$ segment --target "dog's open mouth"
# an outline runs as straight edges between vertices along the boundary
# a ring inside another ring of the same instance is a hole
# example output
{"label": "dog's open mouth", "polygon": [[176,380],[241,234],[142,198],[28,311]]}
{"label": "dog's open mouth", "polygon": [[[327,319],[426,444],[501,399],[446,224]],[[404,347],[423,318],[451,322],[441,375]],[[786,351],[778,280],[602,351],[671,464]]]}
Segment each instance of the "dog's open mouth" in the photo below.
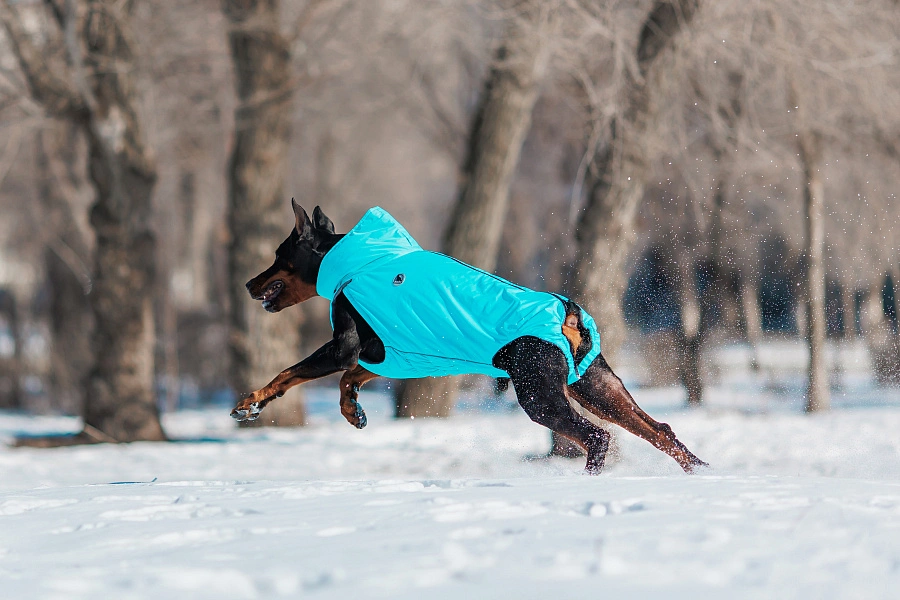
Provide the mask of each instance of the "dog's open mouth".
{"label": "dog's open mouth", "polygon": [[284,289],[284,283],[280,280],[276,280],[268,286],[262,294],[257,299],[261,301],[264,309],[269,312],[274,312],[273,302]]}

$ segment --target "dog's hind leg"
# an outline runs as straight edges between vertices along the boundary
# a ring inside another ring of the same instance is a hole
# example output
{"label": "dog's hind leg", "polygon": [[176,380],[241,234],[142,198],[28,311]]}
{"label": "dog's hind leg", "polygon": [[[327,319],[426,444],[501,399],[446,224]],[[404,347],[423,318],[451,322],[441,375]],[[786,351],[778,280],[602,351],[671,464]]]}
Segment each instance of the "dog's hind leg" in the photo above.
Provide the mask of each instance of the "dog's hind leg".
{"label": "dog's hind leg", "polygon": [[365,412],[358,402],[358,391],[367,382],[379,376],[358,365],[344,372],[340,380],[340,411],[349,423],[360,429],[364,428],[368,422]]}
{"label": "dog's hind leg", "polygon": [[609,442],[609,434],[574,411],[566,395],[566,384],[568,368],[564,355],[557,346],[534,337],[522,337],[505,346],[497,354],[493,363],[510,375],[519,403],[532,420],[573,441],[585,449],[587,456],[586,471],[591,474],[598,474],[603,466]]}
{"label": "dog's hind leg", "polygon": [[644,439],[676,460],[686,473],[692,473],[695,468],[708,465],[698,458],[681,442],[677,438],[669,425],[655,420],[638,406],[619,378],[608,365],[602,355],[598,356],[580,379],[569,387],[570,393],[585,408],[600,418],[615,424]]}

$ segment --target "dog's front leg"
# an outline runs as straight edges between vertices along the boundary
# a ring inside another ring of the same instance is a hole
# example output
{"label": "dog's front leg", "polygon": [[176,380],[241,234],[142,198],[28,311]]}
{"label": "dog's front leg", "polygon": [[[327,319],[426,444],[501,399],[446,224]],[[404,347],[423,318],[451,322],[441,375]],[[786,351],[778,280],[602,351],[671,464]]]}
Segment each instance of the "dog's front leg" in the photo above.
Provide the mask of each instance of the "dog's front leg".
{"label": "dog's front leg", "polygon": [[337,342],[333,340],[327,343],[301,362],[281,372],[268,384],[264,387],[251,393],[240,401],[231,412],[231,416],[239,421],[255,420],[266,405],[277,397],[281,397],[291,387],[346,369],[341,363],[339,354],[336,350]]}
{"label": "dog's front leg", "polygon": [[358,392],[362,385],[378,376],[358,365],[346,371],[342,376],[340,382],[340,409],[342,414],[349,423],[360,429],[364,428],[367,423],[365,412],[358,402]]}
{"label": "dog's front leg", "polygon": [[231,413],[232,417],[239,421],[256,420],[265,405],[284,394],[290,388],[308,381],[326,376],[337,372],[356,368],[360,350],[360,342],[355,323],[345,310],[335,310],[333,314],[334,328],[333,339],[321,347],[301,362],[283,371],[264,387],[252,393],[238,403]]}

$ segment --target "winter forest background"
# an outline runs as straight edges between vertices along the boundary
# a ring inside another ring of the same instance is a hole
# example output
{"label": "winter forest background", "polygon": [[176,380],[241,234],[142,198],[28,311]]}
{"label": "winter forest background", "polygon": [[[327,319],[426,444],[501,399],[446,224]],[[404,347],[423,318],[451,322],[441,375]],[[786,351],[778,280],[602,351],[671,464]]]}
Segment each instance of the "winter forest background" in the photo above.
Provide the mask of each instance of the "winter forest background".
{"label": "winter forest background", "polygon": [[[0,407],[83,415],[96,431],[117,440],[160,438],[156,411],[232,399],[257,387],[328,339],[327,305],[318,301],[275,316],[266,314],[245,295],[243,283],[266,266],[291,223],[288,199],[323,208],[344,232],[373,204],[393,212],[426,248],[439,249],[533,288],[562,291],[579,300],[599,321],[605,355],[632,385],[684,385],[689,403],[703,402],[703,388],[739,367],[777,385],[805,377],[808,409],[824,409],[847,374],[861,372],[880,386],[898,383],[898,181],[900,177],[900,9],[890,0],[819,2],[575,1],[233,1],[188,3],[5,1],[0,4],[0,257]],[[422,381],[399,386],[398,415],[449,415],[458,381]],[[271,421],[303,423],[302,389],[270,407]],[[792,342],[794,360],[772,359],[773,341]],[[813,351],[808,373],[802,355],[807,341]],[[737,349],[739,359],[722,359],[722,347]],[[464,378],[463,389],[485,383]]]}
{"label": "winter forest background", "polygon": [[[0,0],[0,584],[9,598],[255,598],[286,597],[459,598],[616,597],[641,598],[893,598],[900,583],[900,201],[900,3],[896,0],[245,0]],[[598,321],[604,354],[647,413],[666,420],[710,469],[689,478],[666,456],[636,436],[617,434],[603,475],[581,478],[584,459],[529,418],[486,377],[372,382],[360,395],[370,426],[358,432],[340,418],[336,378],[300,386],[266,408],[255,427],[238,428],[227,414],[235,402],[331,338],[326,302],[318,298],[273,316],[249,299],[243,283],[267,267],[293,223],[291,197],[310,211],[318,204],[344,233],[373,205],[385,207],[423,244],[536,289],[562,292],[580,302]]]}

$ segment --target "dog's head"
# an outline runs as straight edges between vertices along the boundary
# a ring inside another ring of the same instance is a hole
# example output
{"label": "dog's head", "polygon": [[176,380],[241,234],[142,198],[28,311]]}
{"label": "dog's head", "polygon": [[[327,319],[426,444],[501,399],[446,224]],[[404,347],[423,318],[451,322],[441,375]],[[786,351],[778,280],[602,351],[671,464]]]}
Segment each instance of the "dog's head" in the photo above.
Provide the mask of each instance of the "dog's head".
{"label": "dog's head", "polygon": [[339,237],[334,234],[334,226],[331,220],[316,206],[311,220],[304,209],[292,199],[292,205],[295,217],[295,227],[276,251],[274,264],[248,282],[246,287],[252,298],[261,301],[263,308],[269,312],[277,312],[316,296],[316,283],[319,267],[326,251],[333,245],[334,239]]}

